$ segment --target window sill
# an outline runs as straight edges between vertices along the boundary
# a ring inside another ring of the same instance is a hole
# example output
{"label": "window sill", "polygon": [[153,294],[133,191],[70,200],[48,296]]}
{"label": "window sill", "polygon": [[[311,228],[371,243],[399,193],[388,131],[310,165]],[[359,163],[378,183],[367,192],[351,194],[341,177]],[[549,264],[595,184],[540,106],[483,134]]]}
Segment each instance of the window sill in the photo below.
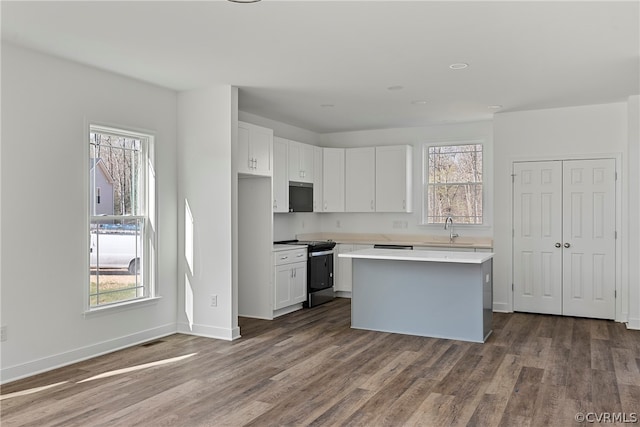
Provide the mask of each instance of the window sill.
{"label": "window sill", "polygon": [[147,298],[134,300],[98,307],[92,308],[84,311],[83,314],[84,317],[91,317],[100,315],[114,313],[134,309],[145,306],[157,304],[162,298],[161,296]]}

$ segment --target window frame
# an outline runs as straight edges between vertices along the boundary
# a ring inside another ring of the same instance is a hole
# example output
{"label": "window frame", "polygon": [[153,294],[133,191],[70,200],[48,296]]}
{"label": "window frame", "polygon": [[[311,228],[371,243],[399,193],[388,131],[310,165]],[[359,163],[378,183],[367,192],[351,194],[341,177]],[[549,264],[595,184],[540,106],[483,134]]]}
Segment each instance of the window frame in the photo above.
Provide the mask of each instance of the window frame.
{"label": "window frame", "polygon": [[[85,171],[85,193],[86,201],[85,205],[86,259],[85,265],[87,273],[87,280],[83,283],[84,294],[83,303],[85,315],[147,304],[152,301],[159,299],[156,286],[157,250],[157,218],[157,200],[154,161],[153,157],[155,137],[153,132],[114,125],[108,125],[93,121],[86,121],[84,159],[91,159],[91,141],[90,136],[93,132],[119,137],[137,139],[141,141],[139,177],[143,182],[140,189],[140,208],[136,215],[93,215],[94,202],[91,198],[90,177]],[[91,306],[91,258],[90,254],[91,242],[91,224],[98,218],[103,220],[116,219],[134,220],[138,219],[142,220],[142,245],[140,278],[141,277],[144,296]]]}
{"label": "window frame", "polygon": [[482,148],[482,182],[481,180],[482,190],[481,194],[482,200],[482,222],[473,224],[467,223],[455,222],[455,227],[467,227],[475,229],[485,228],[490,226],[487,220],[487,188],[489,179],[487,173],[487,146],[484,140],[480,139],[469,139],[471,140],[443,141],[426,142],[422,144],[422,157],[421,161],[422,173],[421,200],[421,210],[420,225],[439,228],[443,226],[445,222],[429,223],[428,220],[429,212],[428,199],[429,173],[429,149],[433,147],[447,147],[471,145],[480,145]]}

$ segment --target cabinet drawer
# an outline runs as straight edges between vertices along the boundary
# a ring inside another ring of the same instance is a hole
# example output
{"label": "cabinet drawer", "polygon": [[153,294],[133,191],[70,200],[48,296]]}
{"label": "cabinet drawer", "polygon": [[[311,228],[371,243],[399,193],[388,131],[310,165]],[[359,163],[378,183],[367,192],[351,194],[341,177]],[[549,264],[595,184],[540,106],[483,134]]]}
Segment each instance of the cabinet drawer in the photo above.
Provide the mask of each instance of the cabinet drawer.
{"label": "cabinet drawer", "polygon": [[274,254],[274,265],[280,265],[303,261],[306,262],[307,258],[307,249],[297,249],[293,250],[289,250],[276,252]]}

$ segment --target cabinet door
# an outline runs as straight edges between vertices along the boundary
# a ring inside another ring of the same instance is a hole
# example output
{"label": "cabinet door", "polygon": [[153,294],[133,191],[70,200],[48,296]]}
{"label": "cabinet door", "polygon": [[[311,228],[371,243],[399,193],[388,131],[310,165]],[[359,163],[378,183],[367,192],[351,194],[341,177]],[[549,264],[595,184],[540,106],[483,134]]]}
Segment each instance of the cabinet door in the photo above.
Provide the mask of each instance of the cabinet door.
{"label": "cabinet door", "polygon": [[323,148],[323,212],[344,212],[345,208],[345,150],[338,148]]}
{"label": "cabinet door", "polygon": [[297,182],[301,182],[300,159],[300,150],[302,144],[294,141],[288,141],[288,168],[289,180]]}
{"label": "cabinet door", "polygon": [[320,147],[313,147],[314,175],[313,186],[314,184],[313,201],[313,212],[323,212],[323,149]]}
{"label": "cabinet door", "polygon": [[291,297],[291,290],[293,279],[294,270],[292,268],[292,264],[286,264],[284,265],[276,266],[274,294],[275,299],[274,304],[274,310],[277,310],[292,304]]}
{"label": "cabinet door", "polygon": [[314,163],[313,152],[313,146],[293,141],[289,141],[289,178],[291,181],[312,183],[314,179],[313,170]]}
{"label": "cabinet door", "polygon": [[267,176],[272,176],[272,156],[273,130],[259,126],[244,122],[238,122],[238,151],[237,156],[238,168],[238,172],[248,174]]}
{"label": "cabinet door", "polygon": [[272,151],[273,131],[270,129],[254,126],[250,135],[250,151],[254,159],[254,174],[267,176],[271,176],[272,172]]}
{"label": "cabinet door", "polygon": [[252,173],[253,167],[253,162],[250,155],[249,148],[249,144],[250,132],[248,124],[242,122],[238,122],[238,147],[237,156],[238,168],[238,172],[243,173]]}
{"label": "cabinet door", "polygon": [[301,176],[302,182],[306,182],[310,183],[314,182],[314,147],[310,145],[306,144],[300,144],[299,149],[299,168],[301,172]]}
{"label": "cabinet door", "polygon": [[300,303],[307,300],[307,262],[302,262],[300,263],[296,263],[291,265],[293,272],[292,284],[290,289],[291,293],[290,298],[292,304]]}
{"label": "cabinet door", "polygon": [[402,145],[399,146],[392,146],[376,147],[376,164],[375,169],[376,173],[375,186],[376,212],[412,212],[412,146]]}
{"label": "cabinet door", "polygon": [[345,156],[345,210],[348,212],[375,212],[375,179],[376,181],[375,160],[376,156],[374,147],[366,147],[364,148],[354,148],[346,149]]}
{"label": "cabinet door", "polygon": [[288,152],[288,141],[274,136],[273,149],[273,212],[288,212],[289,208],[288,195],[289,197],[288,171],[288,164],[287,160]]}

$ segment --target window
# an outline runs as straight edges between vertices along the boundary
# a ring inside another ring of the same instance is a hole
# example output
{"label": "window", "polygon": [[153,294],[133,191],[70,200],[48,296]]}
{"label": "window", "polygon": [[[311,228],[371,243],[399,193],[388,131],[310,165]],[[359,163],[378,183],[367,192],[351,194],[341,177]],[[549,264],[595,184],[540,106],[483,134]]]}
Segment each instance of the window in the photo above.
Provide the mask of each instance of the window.
{"label": "window", "polygon": [[89,132],[89,251],[90,255],[88,305],[90,309],[154,296],[152,284],[154,263],[152,257],[153,250],[154,222],[150,213],[154,212],[155,198],[150,189],[155,191],[153,169],[148,155],[151,136],[98,126],[91,126]]}
{"label": "window", "polygon": [[448,217],[452,217],[455,224],[483,224],[483,145],[479,143],[469,143],[457,145],[424,145],[424,159],[425,177],[423,211],[423,224],[443,224]]}

